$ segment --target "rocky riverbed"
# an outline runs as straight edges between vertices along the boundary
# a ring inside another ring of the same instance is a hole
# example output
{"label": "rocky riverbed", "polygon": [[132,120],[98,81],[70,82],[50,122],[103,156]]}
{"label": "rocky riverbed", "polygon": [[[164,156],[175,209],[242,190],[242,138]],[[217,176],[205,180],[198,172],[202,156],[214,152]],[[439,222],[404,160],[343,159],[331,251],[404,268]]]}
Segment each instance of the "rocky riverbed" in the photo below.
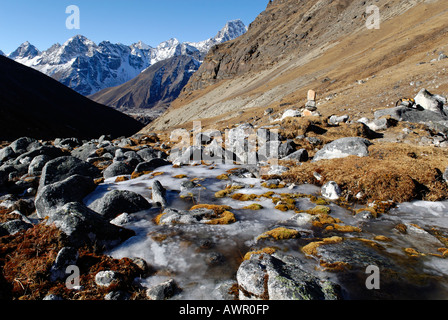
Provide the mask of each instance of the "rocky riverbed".
{"label": "rocky riverbed", "polygon": [[[89,141],[81,141],[75,138],[40,141],[25,137],[3,145],[0,151],[0,231],[1,299],[269,299],[447,299],[448,207],[446,132],[442,113],[403,106],[373,120],[363,119],[353,121],[343,115],[326,119],[302,109],[263,128],[245,122],[227,130],[225,140],[221,131],[193,133],[185,130],[169,137],[164,133],[136,136],[112,140],[105,136]],[[78,286],[67,286],[67,267],[78,267]],[[426,113],[423,123],[397,117],[419,112]],[[180,143],[192,140],[191,146]],[[431,96],[433,102],[440,98]]]}

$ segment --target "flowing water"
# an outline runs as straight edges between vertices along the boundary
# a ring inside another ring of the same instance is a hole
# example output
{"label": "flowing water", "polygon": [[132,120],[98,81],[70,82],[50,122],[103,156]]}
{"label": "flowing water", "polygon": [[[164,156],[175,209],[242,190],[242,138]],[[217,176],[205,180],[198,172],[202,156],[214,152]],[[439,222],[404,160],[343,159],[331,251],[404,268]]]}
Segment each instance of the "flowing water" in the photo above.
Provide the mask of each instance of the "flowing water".
{"label": "flowing water", "polygon": [[[194,204],[217,204],[230,206],[238,222],[227,225],[209,225],[205,224],[183,225],[157,225],[153,219],[162,212],[159,208],[132,214],[132,220],[123,226],[136,232],[135,236],[107,253],[115,258],[132,257],[144,258],[156,271],[156,275],[140,280],[142,286],[149,287],[173,278],[183,290],[174,299],[198,300],[229,299],[234,298],[228,294],[230,286],[236,283],[235,275],[246,253],[252,250],[274,245],[286,253],[303,258],[303,267],[311,272],[341,283],[350,298],[376,298],[375,294],[366,294],[365,287],[361,288],[367,275],[359,272],[330,272],[319,267],[318,261],[303,254],[300,248],[319,235],[311,223],[311,217],[308,213],[284,212],[276,209],[272,199],[263,197],[250,201],[239,201],[229,197],[216,199],[214,193],[224,189],[228,183],[234,183],[246,186],[236,192],[260,195],[272,190],[277,194],[304,194],[320,196],[320,187],[306,185],[270,190],[263,187],[260,179],[231,177],[231,181],[216,178],[236,166],[222,165],[206,166],[202,165],[177,168],[170,166],[159,168],[160,176],[147,175],[131,180],[116,183],[114,178],[106,180],[95,192],[84,200],[87,205],[112,189],[127,190],[139,193],[151,202],[151,188],[154,180],[158,180],[166,188],[169,207],[188,211]],[[352,211],[330,203],[332,217],[341,219],[345,225],[356,226],[362,229],[362,233],[346,233],[340,236],[356,239],[363,238],[372,240],[377,234],[388,237],[392,241],[381,243],[382,251],[398,266],[400,281],[408,282],[397,290],[394,280],[383,286],[383,291],[388,290],[387,298],[418,297],[448,299],[448,262],[437,249],[445,247],[434,234],[448,238],[448,202],[417,202],[402,204],[379,218],[368,220],[354,216]],[[257,241],[258,236],[279,226],[285,226],[300,231],[300,239],[280,241]],[[193,190],[194,199],[180,197],[182,182],[194,178],[200,185]],[[297,197],[295,206],[301,210],[307,210],[317,206],[307,197]],[[410,247],[426,255],[410,258],[403,249]],[[407,234],[400,234],[394,227],[398,224],[406,224]],[[264,207],[260,210],[242,209],[254,202]],[[424,280],[414,280],[424,273]],[[410,294],[402,292],[408,290],[417,292]],[[435,230],[432,235],[426,230]],[[186,175],[182,179],[177,175]]]}

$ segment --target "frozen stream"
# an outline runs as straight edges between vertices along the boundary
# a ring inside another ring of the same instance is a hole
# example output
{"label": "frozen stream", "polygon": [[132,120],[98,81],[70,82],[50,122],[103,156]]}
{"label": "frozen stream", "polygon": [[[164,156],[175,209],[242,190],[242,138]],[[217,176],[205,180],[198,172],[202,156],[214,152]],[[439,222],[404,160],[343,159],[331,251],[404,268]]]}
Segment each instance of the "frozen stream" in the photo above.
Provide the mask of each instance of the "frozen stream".
{"label": "frozen stream", "polygon": [[[173,299],[198,300],[220,300],[233,298],[228,293],[230,286],[236,283],[235,274],[245,254],[250,251],[268,246],[277,246],[289,254],[298,256],[303,258],[305,268],[337,281],[338,274],[318,269],[315,259],[306,258],[299,248],[308,243],[316,236],[311,225],[311,217],[308,213],[283,212],[276,209],[272,199],[263,197],[250,201],[240,201],[227,197],[218,199],[213,196],[216,192],[225,189],[227,184],[235,183],[246,186],[236,192],[260,195],[270,191],[280,194],[307,194],[320,196],[320,187],[306,185],[272,190],[262,187],[262,180],[253,178],[231,178],[231,180],[221,180],[216,178],[236,166],[218,165],[212,167],[203,165],[178,168],[171,166],[157,168],[158,176],[147,175],[131,180],[116,183],[114,178],[106,180],[95,192],[84,200],[87,205],[102,196],[107,192],[115,189],[132,191],[140,194],[151,202],[151,190],[154,180],[158,180],[167,190],[168,207],[177,209],[188,210],[195,204],[217,204],[230,206],[238,222],[228,225],[209,225],[203,224],[158,226],[153,219],[162,212],[159,207],[131,215],[132,220],[123,226],[136,232],[136,236],[107,253],[115,258],[127,258],[139,257],[144,259],[157,270],[156,275],[140,281],[143,286],[149,287],[174,278],[183,291]],[[345,237],[361,237],[372,240],[375,235],[382,235],[394,240],[390,243],[383,244],[387,252],[403,259],[398,262],[406,264],[408,258],[402,249],[411,247],[420,252],[438,254],[439,256],[425,255],[415,268],[419,271],[436,277],[436,297],[448,298],[448,280],[448,262],[437,249],[445,247],[436,237],[411,225],[415,224],[426,229],[436,226],[440,232],[448,231],[448,202],[433,203],[423,202],[402,204],[388,214],[373,220],[367,220],[356,217],[350,211],[330,203],[332,217],[338,218],[348,225],[361,227],[363,231],[359,234],[348,233],[340,236]],[[256,238],[262,234],[279,226],[284,226],[300,231],[301,239],[261,243]],[[182,182],[196,178],[201,185],[194,189],[195,200],[180,197]],[[316,207],[308,197],[296,198],[296,207],[303,211]],[[393,227],[399,223],[406,224],[408,228],[408,235],[399,234]],[[260,204],[263,208],[257,211],[242,208],[254,203]],[[440,277],[446,279],[440,282]]]}

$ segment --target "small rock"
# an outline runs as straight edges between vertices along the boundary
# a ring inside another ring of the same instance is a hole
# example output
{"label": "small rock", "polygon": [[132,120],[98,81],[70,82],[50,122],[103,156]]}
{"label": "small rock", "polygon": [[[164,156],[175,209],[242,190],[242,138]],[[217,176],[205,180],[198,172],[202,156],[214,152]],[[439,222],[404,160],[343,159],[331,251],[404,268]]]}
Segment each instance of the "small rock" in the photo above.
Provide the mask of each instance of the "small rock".
{"label": "small rock", "polygon": [[114,161],[110,166],[103,171],[103,177],[106,179],[115,177],[120,176],[129,175],[133,172],[135,167],[134,167],[127,163],[123,161]]}
{"label": "small rock", "polygon": [[349,116],[348,115],[338,116],[334,115],[329,118],[328,123],[331,125],[335,125],[335,126],[340,124],[343,123],[347,122],[349,120]]}
{"label": "small rock", "polygon": [[86,162],[74,157],[69,156],[67,157],[60,157],[50,161],[46,163],[42,170],[42,172],[39,184],[39,190],[44,187],[53,183],[62,181],[63,180],[74,175],[79,175],[88,177],[95,178],[100,176],[100,171],[94,166]]}
{"label": "small rock", "polygon": [[305,162],[309,160],[309,155],[306,149],[301,149],[283,158],[282,160],[295,160],[299,162]]}
{"label": "small rock", "polygon": [[282,116],[281,120],[283,120],[289,117],[301,117],[301,112],[297,110],[293,110],[292,109],[285,111]]}
{"label": "small rock", "polygon": [[168,299],[172,297],[179,291],[179,287],[173,279],[171,279],[158,285],[152,287],[147,290],[146,293],[147,297],[152,300],[164,300]]}
{"label": "small rock", "polygon": [[281,175],[289,170],[290,169],[284,166],[276,165],[272,165],[274,166],[271,166],[268,172],[268,175]]}
{"label": "small rock", "polygon": [[317,106],[315,101],[307,101],[307,103],[305,105],[306,110],[313,112],[317,110]]}
{"label": "small rock", "polygon": [[114,281],[118,280],[118,276],[116,272],[108,270],[109,271],[102,271],[98,272],[95,276],[95,282],[98,286],[103,287],[109,287]]}
{"label": "small rock", "polygon": [[274,111],[274,109],[273,108],[269,108],[265,110],[264,114],[265,116],[268,115],[272,114]]}
{"label": "small rock", "polygon": [[75,265],[77,261],[78,257],[78,250],[74,248],[68,247],[64,247],[59,251],[55,261],[50,271],[50,280],[55,281],[66,278],[66,268],[71,265]]}
{"label": "small rock", "polygon": [[163,208],[167,206],[166,191],[166,190],[158,180],[153,181],[152,194],[152,200],[154,204],[158,206]]}
{"label": "small rock", "polygon": [[129,300],[131,296],[129,293],[119,290],[117,291],[112,291],[107,294],[104,296],[104,300],[109,301],[122,301]]}
{"label": "small rock", "polygon": [[322,186],[321,191],[322,196],[330,200],[337,200],[340,198],[341,194],[341,190],[337,183],[333,181],[331,181]]}

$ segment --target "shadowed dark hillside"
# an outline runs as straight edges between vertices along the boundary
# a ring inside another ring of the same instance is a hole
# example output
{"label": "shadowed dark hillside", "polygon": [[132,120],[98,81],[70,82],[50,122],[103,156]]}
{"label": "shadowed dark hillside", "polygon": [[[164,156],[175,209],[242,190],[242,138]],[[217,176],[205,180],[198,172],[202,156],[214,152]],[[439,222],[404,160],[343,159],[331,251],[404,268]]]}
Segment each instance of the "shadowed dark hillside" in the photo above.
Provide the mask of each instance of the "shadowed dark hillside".
{"label": "shadowed dark hillside", "polygon": [[129,136],[137,132],[142,126],[139,122],[117,111],[92,101],[61,84],[55,80],[39,72],[15,62],[0,55],[0,140],[13,140],[19,137],[27,136],[39,139],[49,139],[59,137],[75,137],[84,139],[97,138],[104,134],[109,134],[115,137],[122,136]]}

